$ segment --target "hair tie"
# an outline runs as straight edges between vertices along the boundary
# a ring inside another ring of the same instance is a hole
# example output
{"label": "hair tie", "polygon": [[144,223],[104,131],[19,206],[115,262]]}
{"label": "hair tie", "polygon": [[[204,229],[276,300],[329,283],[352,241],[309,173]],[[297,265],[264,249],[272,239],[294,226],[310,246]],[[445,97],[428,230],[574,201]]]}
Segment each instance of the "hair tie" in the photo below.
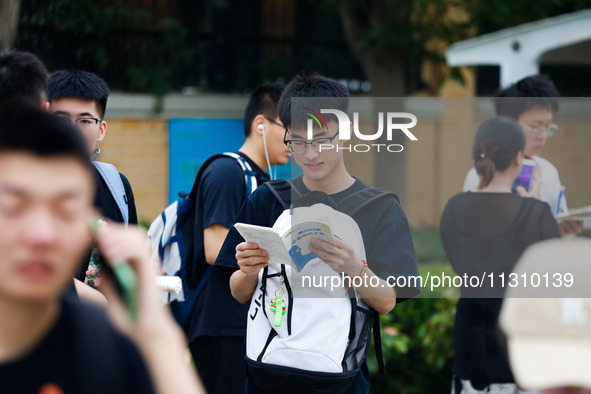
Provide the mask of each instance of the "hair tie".
{"label": "hair tie", "polygon": [[484,153],[481,153],[480,156],[481,159],[484,159],[486,157]]}

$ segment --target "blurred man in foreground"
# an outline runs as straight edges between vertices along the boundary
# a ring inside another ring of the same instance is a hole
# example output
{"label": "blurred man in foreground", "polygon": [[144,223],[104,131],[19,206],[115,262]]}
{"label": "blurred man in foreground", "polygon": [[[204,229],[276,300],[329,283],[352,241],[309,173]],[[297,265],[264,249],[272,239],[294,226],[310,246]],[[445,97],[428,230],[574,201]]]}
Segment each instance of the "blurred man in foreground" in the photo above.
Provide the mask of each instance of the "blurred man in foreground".
{"label": "blurred man in foreground", "polygon": [[[182,336],[165,310],[159,307],[145,237],[139,230],[112,224],[92,235],[90,225],[93,215],[92,200],[94,188],[86,147],[76,130],[56,119],[27,106],[4,106],[0,111],[0,322],[0,392],[53,394],[66,393],[156,393],[201,392],[197,378],[185,362]],[[110,281],[105,282],[111,320],[119,330],[115,330],[100,310],[63,295],[70,282],[79,260],[93,238],[109,264],[128,262],[137,275],[137,321],[131,321]]]}

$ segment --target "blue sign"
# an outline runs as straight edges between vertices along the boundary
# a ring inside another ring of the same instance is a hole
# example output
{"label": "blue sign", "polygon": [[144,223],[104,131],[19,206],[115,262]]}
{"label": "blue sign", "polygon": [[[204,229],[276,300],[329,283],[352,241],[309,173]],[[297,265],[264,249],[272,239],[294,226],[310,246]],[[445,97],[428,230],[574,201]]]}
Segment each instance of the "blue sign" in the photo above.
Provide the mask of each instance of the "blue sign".
{"label": "blue sign", "polygon": [[[197,173],[205,161],[212,155],[225,152],[236,152],[242,145],[245,139],[242,119],[179,119],[169,119],[169,183],[168,196],[169,204],[177,200],[179,192],[190,192]],[[272,168],[277,174],[277,178],[292,178],[292,165],[288,164]]]}

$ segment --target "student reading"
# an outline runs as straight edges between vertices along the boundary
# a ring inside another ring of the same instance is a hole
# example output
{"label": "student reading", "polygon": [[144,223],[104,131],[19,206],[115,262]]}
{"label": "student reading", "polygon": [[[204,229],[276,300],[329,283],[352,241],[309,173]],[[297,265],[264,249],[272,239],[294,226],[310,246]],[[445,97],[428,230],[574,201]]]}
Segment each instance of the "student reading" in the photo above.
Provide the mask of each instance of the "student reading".
{"label": "student reading", "polygon": [[[336,239],[336,246],[318,240],[312,251],[336,272],[355,277],[365,273],[370,277],[377,277],[380,284],[376,288],[362,287],[356,289],[365,302],[378,313],[385,314],[391,311],[399,298],[409,298],[419,293],[417,288],[393,288],[386,285],[385,279],[390,275],[399,276],[418,275],[415,251],[406,217],[396,199],[390,196],[364,208],[353,217],[361,231],[366,251],[368,268],[365,272],[364,262],[356,257],[352,248]],[[330,139],[334,145],[344,143],[338,139],[338,123],[336,118],[328,118],[328,130],[314,129],[314,140],[308,140],[304,122],[296,123],[292,118],[294,97],[326,98],[339,98],[346,112],[348,105],[348,91],[342,84],[322,76],[295,76],[286,88],[279,102],[279,116],[286,128],[285,141],[292,151],[294,160],[303,170],[304,175],[292,180],[295,187],[302,193],[321,192],[329,196],[337,204],[351,194],[368,186],[358,179],[351,176],[345,166],[342,150],[335,149],[318,151],[318,139]],[[264,251],[253,244],[245,242],[236,230],[231,229],[216,260],[216,267],[232,272],[230,283],[233,296],[243,304],[250,301],[259,280],[259,272],[269,263]],[[271,227],[284,210],[280,203],[267,187],[260,187],[248,198],[238,214],[236,222],[252,224]],[[366,393],[369,389],[369,374],[365,361],[348,393]],[[247,384],[247,393],[262,392],[250,378]],[[346,327],[335,326],[333,330],[350,330]],[[294,381],[293,385],[297,387],[299,382]]]}

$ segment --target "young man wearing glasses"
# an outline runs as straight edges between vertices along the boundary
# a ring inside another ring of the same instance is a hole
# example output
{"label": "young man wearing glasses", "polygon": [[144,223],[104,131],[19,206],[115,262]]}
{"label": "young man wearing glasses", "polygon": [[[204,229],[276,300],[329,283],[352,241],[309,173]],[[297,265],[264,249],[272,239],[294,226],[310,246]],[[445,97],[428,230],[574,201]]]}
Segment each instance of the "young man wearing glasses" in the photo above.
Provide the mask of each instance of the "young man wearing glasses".
{"label": "young man wearing glasses", "polygon": [[[534,196],[549,204],[553,215],[563,212],[568,211],[564,189],[555,166],[547,160],[539,156],[549,137],[553,136],[558,130],[558,126],[553,123],[553,116],[558,109],[558,102],[559,94],[552,80],[544,75],[533,75],[519,81],[498,93],[495,99],[495,109],[497,115],[506,116],[517,120],[522,127],[526,137],[525,157],[536,162],[536,175],[534,182],[538,181],[540,185],[539,196]],[[560,221],[559,225],[562,235],[573,234],[579,234],[583,227],[582,221]],[[475,189],[480,181],[475,168],[471,168],[466,177],[463,187],[463,192]]]}
{"label": "young man wearing glasses", "polygon": [[[392,310],[397,302],[397,297],[404,299],[414,297],[421,290],[411,285],[394,288],[386,283],[386,278],[418,275],[415,252],[407,219],[398,202],[392,195],[387,195],[368,204],[352,216],[362,234],[366,262],[358,257],[361,252],[346,240],[342,241],[338,237],[344,229],[335,229],[335,245],[314,238],[310,250],[335,272],[353,278],[367,278],[355,290],[367,305],[380,314],[386,314]],[[279,116],[286,129],[284,141],[293,153],[294,160],[303,171],[303,175],[291,180],[293,187],[303,196],[331,201],[339,209],[339,204],[361,191],[369,189],[368,185],[350,175],[345,165],[342,147],[345,141],[339,139],[339,124],[336,118],[325,115],[326,123],[320,127],[314,126],[310,137],[305,120],[299,115],[309,112],[309,105],[300,105],[302,98],[309,98],[313,104],[311,109],[318,111],[322,108],[333,108],[347,113],[349,96],[347,89],[337,81],[315,74],[310,76],[298,75],[287,85],[279,103]],[[260,299],[255,297],[255,290],[267,286],[262,284],[263,269],[270,263],[267,252],[255,244],[246,242],[234,228],[229,232],[216,261],[216,267],[231,274],[230,285],[234,298],[241,303],[250,304],[249,323],[262,314],[258,310]],[[282,204],[268,187],[261,187],[254,192],[243,205],[236,218],[236,222],[271,227],[285,212]],[[369,389],[369,373],[364,360],[347,393],[367,393]],[[302,383],[294,375],[281,380],[280,387],[272,387],[276,392],[294,392]],[[293,327],[306,327],[306,332],[317,332],[321,326],[319,319],[298,320]],[[246,389],[247,393],[268,392],[259,386],[249,365],[250,374]],[[292,354],[307,353],[295,344],[284,345],[291,335],[285,336],[277,331],[277,338]],[[335,334],[349,333],[350,325],[332,324]],[[248,327],[247,340],[251,345],[250,334],[256,338],[262,334]],[[283,358],[278,369],[293,361]],[[300,362],[295,368],[305,370],[310,367]],[[301,338],[302,331],[294,332],[294,337]],[[325,318],[330,319],[335,316],[328,312]],[[270,313],[265,303],[263,313]],[[306,309],[312,317],[316,312]],[[298,302],[295,296],[292,306]],[[271,373],[270,367],[264,373]],[[299,343],[305,347],[309,343]],[[324,349],[314,349],[321,353]]]}
{"label": "young man wearing glasses", "polygon": [[[222,156],[213,160],[204,170],[196,193],[194,245],[190,278],[201,277],[206,272],[210,273],[205,285],[196,297],[189,319],[184,328],[196,366],[208,393],[234,393],[243,392],[246,379],[244,364],[247,308],[234,300],[230,292],[228,274],[211,268],[242,204],[254,188],[270,179],[271,166],[286,164],[292,155],[282,141],[285,129],[277,114],[277,104],[284,88],[283,84],[269,84],[258,87],[250,96],[244,115],[245,142],[236,153],[239,157]],[[247,187],[245,173],[252,185]]]}
{"label": "young man wearing glasses", "polygon": [[[86,142],[90,159],[95,160],[100,151],[97,147],[97,143],[104,140],[107,128],[107,122],[103,119],[105,114],[107,102],[110,91],[105,81],[93,73],[75,70],[61,70],[53,73],[48,82],[50,113],[68,121],[78,129]],[[112,165],[105,163],[99,163],[93,167],[93,172],[96,182],[96,191],[94,204],[100,211],[102,216],[116,222],[131,224],[138,223],[133,191],[127,178],[116,170]],[[86,278],[86,273],[90,259],[90,254],[82,262],[80,269],[75,277],[83,282]],[[110,169],[108,173],[104,172]]]}

